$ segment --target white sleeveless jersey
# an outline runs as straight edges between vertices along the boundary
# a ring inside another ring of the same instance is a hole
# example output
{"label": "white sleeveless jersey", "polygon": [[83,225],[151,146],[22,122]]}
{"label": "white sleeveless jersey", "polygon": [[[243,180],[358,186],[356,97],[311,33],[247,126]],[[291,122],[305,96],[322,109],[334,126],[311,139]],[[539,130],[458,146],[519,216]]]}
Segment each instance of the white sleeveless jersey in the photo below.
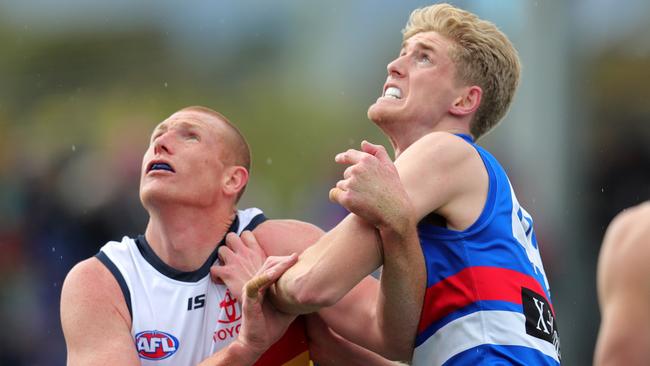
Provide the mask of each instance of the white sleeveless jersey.
{"label": "white sleeveless jersey", "polygon": [[[216,249],[200,269],[192,272],[181,272],[166,265],[153,251],[142,235],[135,239],[124,237],[121,242],[110,242],[103,246],[96,256],[113,273],[121,288],[132,318],[131,330],[142,365],[195,365],[232,342],[238,334],[241,324],[241,307],[225,286],[216,284],[210,279],[209,272],[210,266],[218,259]],[[245,230],[251,230],[266,219],[258,208],[251,208],[239,212],[230,229],[238,234]]]}

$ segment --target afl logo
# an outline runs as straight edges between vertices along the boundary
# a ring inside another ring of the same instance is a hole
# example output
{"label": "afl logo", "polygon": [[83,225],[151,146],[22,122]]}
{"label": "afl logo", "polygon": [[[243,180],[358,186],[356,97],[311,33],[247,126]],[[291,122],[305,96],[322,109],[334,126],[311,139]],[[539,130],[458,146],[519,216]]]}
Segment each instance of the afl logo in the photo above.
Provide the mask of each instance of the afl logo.
{"label": "afl logo", "polygon": [[232,323],[239,320],[241,317],[241,312],[239,309],[236,298],[232,297],[228,288],[223,299],[219,304],[219,305],[222,310],[220,317],[218,320],[219,323],[223,323],[225,324]]}
{"label": "afl logo", "polygon": [[177,338],[168,333],[153,330],[155,331],[143,331],[135,335],[137,350],[140,358],[151,360],[160,360],[165,359],[173,355],[178,350],[179,342]]}

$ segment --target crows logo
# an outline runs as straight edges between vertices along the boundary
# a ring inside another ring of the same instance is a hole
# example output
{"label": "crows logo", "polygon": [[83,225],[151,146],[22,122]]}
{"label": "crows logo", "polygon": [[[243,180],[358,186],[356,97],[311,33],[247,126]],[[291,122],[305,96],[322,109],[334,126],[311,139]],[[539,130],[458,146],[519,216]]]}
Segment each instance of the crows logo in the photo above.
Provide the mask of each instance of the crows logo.
{"label": "crows logo", "polygon": [[[225,296],[219,305],[223,310],[220,317],[218,320],[219,323],[229,324],[239,320],[241,317],[241,312],[237,304],[237,299],[232,297],[230,291],[226,290]],[[224,312],[225,314],[225,320],[224,317]]]}

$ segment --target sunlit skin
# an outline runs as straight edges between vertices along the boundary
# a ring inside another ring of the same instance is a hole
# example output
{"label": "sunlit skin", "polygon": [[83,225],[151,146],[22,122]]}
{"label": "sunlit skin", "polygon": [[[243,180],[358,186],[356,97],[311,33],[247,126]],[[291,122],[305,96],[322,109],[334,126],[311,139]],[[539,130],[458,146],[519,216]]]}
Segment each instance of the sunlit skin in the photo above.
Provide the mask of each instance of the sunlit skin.
{"label": "sunlit skin", "polygon": [[[380,97],[368,108],[368,117],[373,121],[391,138],[391,142],[396,149],[396,155],[422,136],[432,131],[465,132],[458,129],[455,119],[464,117],[467,111],[462,107],[479,103],[469,103],[468,98],[480,98],[481,91],[479,87],[466,85],[456,78],[456,68],[449,55],[454,43],[435,32],[420,32],[404,41],[399,56],[387,66],[388,76]],[[401,99],[383,96],[389,87],[395,87],[401,90]]]}
{"label": "sunlit skin", "polygon": [[[204,113],[195,111],[181,111],[174,114],[155,128],[152,134],[151,142],[143,158],[140,189],[140,199],[150,216],[145,235],[155,253],[163,260],[175,268],[187,271],[198,269],[214,249],[214,245],[224,236],[235,214],[234,206],[237,194],[247,182],[248,174],[245,168],[232,163],[231,133],[224,122]],[[166,169],[152,169],[153,164],[165,164]],[[194,228],[204,224],[207,229],[197,232]]]}
{"label": "sunlit skin", "polygon": [[[224,164],[228,146],[225,141],[226,129],[222,122],[201,112],[183,111],[174,114],[157,126],[152,133],[150,144],[144,155],[141,169],[140,198],[146,209],[158,207],[162,204],[172,202],[176,205],[184,205],[204,207],[214,206],[218,202],[222,184],[228,169]],[[154,162],[169,164],[173,170],[148,170]]]}

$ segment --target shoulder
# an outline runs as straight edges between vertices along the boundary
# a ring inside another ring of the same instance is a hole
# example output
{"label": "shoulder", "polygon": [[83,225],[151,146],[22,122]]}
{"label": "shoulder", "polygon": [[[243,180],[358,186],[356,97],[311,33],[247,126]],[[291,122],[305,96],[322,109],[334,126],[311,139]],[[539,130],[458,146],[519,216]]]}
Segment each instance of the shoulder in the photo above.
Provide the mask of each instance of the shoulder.
{"label": "shoulder", "polygon": [[113,313],[115,309],[122,319],[130,325],[130,316],[125,301],[118,283],[114,277],[106,267],[97,258],[93,257],[81,262],[74,266],[66,277],[63,285],[61,297],[61,303],[62,321],[71,318],[82,316],[88,311],[96,314],[103,309]]}
{"label": "shoulder", "polygon": [[61,300],[61,322],[67,350],[68,365],[106,365],[110,364],[129,365],[139,365],[139,360],[133,344],[133,339],[130,332],[131,326],[131,319],[124,299],[116,281],[100,261],[93,257],[79,263],[70,271],[65,280],[62,291]]}
{"label": "shoulder", "polygon": [[409,146],[394,162],[401,174],[403,169],[417,172],[416,177],[422,174],[426,174],[436,182],[441,175],[447,181],[453,181],[457,183],[465,181],[473,182],[477,173],[482,175],[485,169],[481,158],[476,148],[459,136],[446,132],[432,132],[422,137]]}
{"label": "shoulder", "polygon": [[317,241],[324,233],[321,229],[314,225],[306,222],[288,219],[278,220],[267,220],[263,223],[257,226],[253,231],[260,245],[268,255],[289,255],[293,253],[300,253]]}
{"label": "shoulder", "polygon": [[468,227],[478,218],[483,208],[489,185],[488,173],[482,159],[475,147],[460,137],[447,132],[432,132],[422,137],[412,144],[396,159],[395,163],[401,179],[414,204],[419,220],[434,211],[445,217],[449,224],[454,228]]}
{"label": "shoulder", "polygon": [[450,133],[437,131],[427,134],[422,137],[409,146],[396,161],[406,158],[428,159],[435,158],[434,162],[445,163],[452,163],[464,159],[469,158],[476,155],[476,151],[472,145],[468,143],[460,137]]}
{"label": "shoulder", "polygon": [[650,221],[650,201],[648,201],[625,210],[618,214],[612,221],[607,231],[609,235],[619,239],[631,236],[635,237],[645,232],[650,231],[650,227],[646,224]]}
{"label": "shoulder", "polygon": [[650,233],[650,201],[649,201],[623,211],[614,218],[607,229],[603,244],[603,255],[614,255],[615,253],[628,254],[633,254],[630,252],[640,250],[650,254],[650,245],[644,245],[644,241],[648,240],[647,238]]}
{"label": "shoulder", "polygon": [[606,232],[603,242],[598,267],[599,284],[604,291],[613,290],[612,285],[621,286],[646,286],[650,291],[650,267],[646,265],[650,257],[650,219],[650,201],[621,212],[613,219]]}

